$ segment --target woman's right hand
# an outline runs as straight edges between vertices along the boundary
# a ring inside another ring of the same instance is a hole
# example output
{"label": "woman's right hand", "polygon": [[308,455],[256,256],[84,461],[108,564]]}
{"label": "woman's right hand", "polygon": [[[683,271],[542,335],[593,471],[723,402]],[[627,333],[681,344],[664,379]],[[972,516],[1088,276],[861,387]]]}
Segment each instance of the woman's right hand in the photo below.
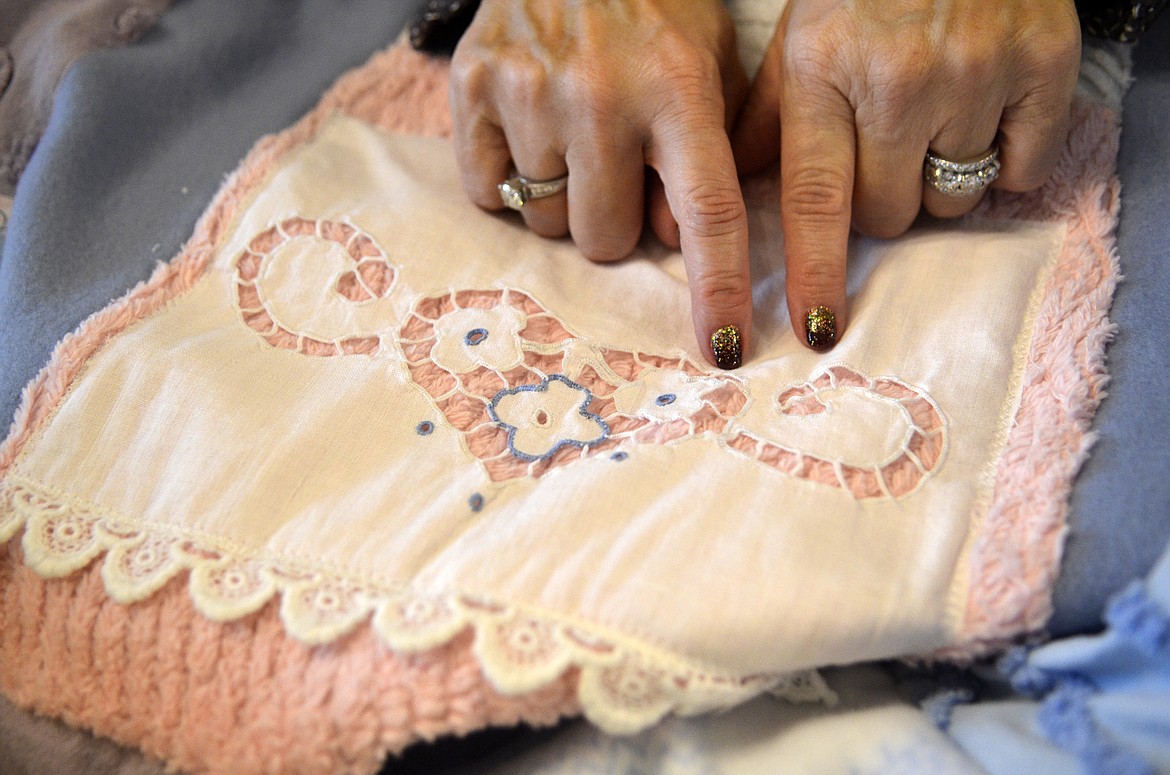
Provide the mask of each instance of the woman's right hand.
{"label": "woman's right hand", "polygon": [[[485,0],[453,56],[451,101],[456,154],[466,192],[476,204],[491,211],[504,208],[497,186],[516,172],[534,181],[568,176],[568,191],[528,202],[520,212],[535,233],[553,238],[570,234],[585,256],[596,262],[614,261],[629,255],[639,240],[647,215],[656,234],[668,245],[682,249],[688,273],[695,330],[707,359],[725,368],[739,366],[739,353],[712,349],[712,333],[733,325],[746,341],[752,326],[746,215],[727,130],[747,91],[747,80],[738,61],[733,24],[720,0]],[[658,173],[647,177],[646,166]]]}

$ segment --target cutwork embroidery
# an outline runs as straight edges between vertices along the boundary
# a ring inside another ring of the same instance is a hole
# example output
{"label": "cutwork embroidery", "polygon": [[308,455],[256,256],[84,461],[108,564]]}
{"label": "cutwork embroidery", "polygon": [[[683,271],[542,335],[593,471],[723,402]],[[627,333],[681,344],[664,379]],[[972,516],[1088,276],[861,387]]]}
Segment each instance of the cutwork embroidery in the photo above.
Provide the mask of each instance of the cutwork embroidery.
{"label": "cutwork embroidery", "polygon": [[775,400],[780,413],[789,416],[804,417],[822,414],[828,409],[822,398],[826,392],[834,390],[854,390],[872,399],[892,404],[900,410],[908,428],[899,453],[870,467],[862,467],[803,453],[776,442],[740,432],[728,442],[729,446],[771,467],[796,477],[843,490],[859,500],[884,497],[902,497],[915,491],[944,458],[946,446],[945,422],[937,405],[922,392],[900,381],[890,378],[871,379],[847,367],[834,366],[818,374],[813,380],[782,390]]}
{"label": "cutwork embroidery", "polygon": [[433,326],[436,340],[431,352],[432,361],[451,374],[466,374],[482,367],[503,371],[513,369],[524,361],[520,332],[524,325],[524,316],[517,310],[506,307],[481,308],[471,307],[451,310],[436,320]]}
{"label": "cutwork embroidery", "polygon": [[335,295],[350,304],[357,305],[386,297],[394,284],[397,272],[371,237],[350,224],[293,217],[273,226],[256,236],[235,260],[236,300],[243,322],[272,346],[312,356],[333,356],[377,353],[382,344],[380,336],[346,334],[332,339],[302,331],[281,321],[264,292],[264,270],[276,257],[299,248],[301,252],[318,257],[335,248],[352,261],[352,266],[330,280]]}
{"label": "cutwork embroidery", "polygon": [[[946,425],[939,407],[923,392],[892,377],[870,378],[845,366],[831,366],[808,381],[784,389],[774,398],[777,411],[785,417],[812,417],[826,413],[833,392],[851,391],[898,408],[907,428],[900,450],[887,459],[858,464],[809,453],[740,425],[740,417],[748,401],[749,387],[730,375],[712,374],[684,357],[669,357],[605,348],[576,335],[527,293],[511,289],[455,291],[417,300],[395,336],[345,335],[329,341],[279,324],[260,290],[262,267],[294,240],[313,240],[323,249],[341,249],[355,264],[333,281],[336,295],[356,305],[387,296],[397,273],[371,238],[350,224],[291,218],[257,235],[236,261],[237,297],[243,321],[272,345],[310,355],[391,354],[396,343],[413,381],[422,387],[494,483],[540,475],[603,452],[620,461],[618,449],[628,444],[667,444],[702,435],[717,437],[725,450],[748,457],[787,476],[834,488],[858,499],[902,497],[914,492],[940,465],[946,450]],[[426,421],[415,427],[421,437],[433,432],[434,424]]]}
{"label": "cutwork embroidery", "polygon": [[610,428],[599,416],[587,411],[594,398],[589,391],[560,374],[547,376],[539,385],[528,385],[502,390],[494,397],[488,407],[489,417],[507,431],[507,445],[511,453],[520,459],[532,461],[547,459],[565,446],[585,447],[602,441],[610,436]]}
{"label": "cutwork embroidery", "polygon": [[[629,443],[664,443],[707,432],[722,433],[747,402],[741,386],[729,378],[710,377],[684,358],[669,358],[600,348],[571,333],[532,297],[517,290],[466,290],[420,300],[398,334],[413,380],[427,392],[451,425],[464,435],[468,451],[482,462],[492,482],[503,482],[526,476],[537,478],[550,470]],[[494,357],[463,339],[473,325],[489,330],[488,342],[497,342]],[[542,408],[538,402],[514,400],[534,393],[559,400]],[[667,405],[656,404],[658,395],[673,391],[680,399]]]}

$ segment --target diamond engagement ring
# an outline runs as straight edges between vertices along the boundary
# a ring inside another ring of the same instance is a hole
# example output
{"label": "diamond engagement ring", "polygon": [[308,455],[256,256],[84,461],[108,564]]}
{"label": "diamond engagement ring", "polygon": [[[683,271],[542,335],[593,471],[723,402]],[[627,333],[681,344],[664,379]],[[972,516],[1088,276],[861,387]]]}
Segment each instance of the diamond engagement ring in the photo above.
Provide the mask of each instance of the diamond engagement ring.
{"label": "diamond engagement ring", "polygon": [[564,190],[567,186],[568,175],[559,178],[542,181],[530,180],[522,176],[512,177],[498,185],[501,200],[506,207],[518,211],[530,202],[536,199],[552,196]]}
{"label": "diamond engagement ring", "polygon": [[923,176],[927,185],[945,195],[959,197],[977,194],[994,182],[1000,172],[999,150],[997,146],[992,146],[990,150],[977,160],[963,163],[952,161],[941,157],[928,150],[924,161]]}

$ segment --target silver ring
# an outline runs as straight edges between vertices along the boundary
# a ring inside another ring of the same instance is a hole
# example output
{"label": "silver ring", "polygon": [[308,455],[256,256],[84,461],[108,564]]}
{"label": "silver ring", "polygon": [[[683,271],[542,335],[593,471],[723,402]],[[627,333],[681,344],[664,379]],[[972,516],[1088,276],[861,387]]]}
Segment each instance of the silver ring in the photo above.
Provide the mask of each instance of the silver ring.
{"label": "silver ring", "polygon": [[962,163],[949,160],[939,156],[928,150],[924,162],[923,174],[926,185],[947,196],[968,196],[979,193],[992,184],[998,176],[1001,166],[998,146],[992,146],[983,156],[975,161]]}
{"label": "silver ring", "polygon": [[517,175],[506,180],[497,186],[504,206],[517,211],[522,210],[525,205],[534,200],[555,195],[566,189],[568,181],[568,175],[559,178],[541,181],[530,180],[522,176]]}

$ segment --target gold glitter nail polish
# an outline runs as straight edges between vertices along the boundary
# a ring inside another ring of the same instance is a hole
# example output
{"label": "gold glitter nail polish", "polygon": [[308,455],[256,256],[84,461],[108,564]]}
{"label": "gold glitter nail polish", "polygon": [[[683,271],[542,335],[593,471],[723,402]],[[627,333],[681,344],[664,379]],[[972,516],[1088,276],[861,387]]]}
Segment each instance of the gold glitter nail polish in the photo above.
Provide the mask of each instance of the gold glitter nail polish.
{"label": "gold glitter nail polish", "polygon": [[831,308],[823,306],[816,306],[806,314],[806,339],[809,346],[818,350],[826,350],[832,347],[836,342],[836,324],[835,315]]}
{"label": "gold glitter nail polish", "polygon": [[711,345],[715,358],[716,364],[723,369],[736,369],[742,364],[742,343],[739,329],[735,326],[724,326],[711,334]]}

